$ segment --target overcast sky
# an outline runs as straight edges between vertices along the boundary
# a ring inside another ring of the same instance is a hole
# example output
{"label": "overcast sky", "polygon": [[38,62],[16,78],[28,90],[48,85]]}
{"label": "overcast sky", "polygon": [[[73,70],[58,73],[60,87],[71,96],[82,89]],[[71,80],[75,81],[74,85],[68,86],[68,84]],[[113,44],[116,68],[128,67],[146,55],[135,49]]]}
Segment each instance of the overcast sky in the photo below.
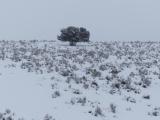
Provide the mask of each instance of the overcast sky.
{"label": "overcast sky", "polygon": [[59,33],[60,29],[71,25],[78,26],[82,26],[87,28],[91,33],[91,40],[96,41],[119,40],[160,40],[160,0],[0,0],[0,40],[5,39],[10,40],[14,40],[27,39],[25,40],[37,39],[44,40],[42,39],[55,40],[57,35]]}

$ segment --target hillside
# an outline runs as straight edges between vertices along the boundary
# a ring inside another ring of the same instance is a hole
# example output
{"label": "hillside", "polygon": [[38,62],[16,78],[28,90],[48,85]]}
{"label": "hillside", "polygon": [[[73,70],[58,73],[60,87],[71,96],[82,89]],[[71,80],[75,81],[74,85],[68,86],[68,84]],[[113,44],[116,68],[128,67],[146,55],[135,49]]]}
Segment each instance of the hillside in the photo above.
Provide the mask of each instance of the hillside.
{"label": "hillside", "polygon": [[160,96],[158,93],[160,90],[160,42],[141,42],[137,41],[133,42],[102,42],[82,43],[72,47],[67,44],[53,41],[36,41],[38,40],[28,41],[23,40],[19,41],[0,41],[0,113],[0,120],[4,119],[5,120],[32,120],[30,119],[39,120],[115,120],[160,120]]}

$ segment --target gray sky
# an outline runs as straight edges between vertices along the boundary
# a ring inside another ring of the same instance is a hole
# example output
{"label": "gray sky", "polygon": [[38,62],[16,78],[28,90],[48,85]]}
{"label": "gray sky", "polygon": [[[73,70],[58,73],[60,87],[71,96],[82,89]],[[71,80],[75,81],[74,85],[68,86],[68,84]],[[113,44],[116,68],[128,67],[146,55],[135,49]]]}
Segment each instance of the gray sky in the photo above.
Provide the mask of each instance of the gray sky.
{"label": "gray sky", "polygon": [[24,39],[28,40],[33,39],[41,39],[55,40],[57,35],[59,33],[60,29],[71,25],[78,26],[83,26],[89,29],[91,33],[91,39],[94,41],[120,40],[160,40],[160,6],[159,8],[160,2],[159,0],[0,0],[0,39],[17,40]]}

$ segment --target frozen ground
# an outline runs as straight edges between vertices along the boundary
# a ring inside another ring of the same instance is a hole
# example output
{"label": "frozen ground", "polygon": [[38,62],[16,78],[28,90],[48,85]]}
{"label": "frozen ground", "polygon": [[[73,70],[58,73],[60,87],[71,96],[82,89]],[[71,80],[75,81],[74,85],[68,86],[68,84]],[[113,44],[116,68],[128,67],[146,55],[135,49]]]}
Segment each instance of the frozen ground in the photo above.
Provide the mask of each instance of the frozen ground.
{"label": "frozen ground", "polygon": [[[8,120],[9,117],[16,120],[22,118],[29,120],[33,119],[36,120],[79,120],[129,120],[160,120],[160,97],[159,93],[160,89],[160,43],[156,42],[121,42],[99,43],[79,44],[75,47],[66,46],[66,44],[49,41],[2,41],[0,43],[0,113],[0,120],[4,118]],[[14,114],[12,114],[5,109],[11,110]]]}

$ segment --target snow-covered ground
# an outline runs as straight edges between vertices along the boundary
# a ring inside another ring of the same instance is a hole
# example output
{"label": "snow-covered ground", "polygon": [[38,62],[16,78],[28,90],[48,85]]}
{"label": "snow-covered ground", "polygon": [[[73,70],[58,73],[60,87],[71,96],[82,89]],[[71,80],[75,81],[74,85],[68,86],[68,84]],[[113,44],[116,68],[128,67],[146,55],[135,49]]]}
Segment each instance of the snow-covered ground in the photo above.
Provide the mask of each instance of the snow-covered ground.
{"label": "snow-covered ground", "polygon": [[74,47],[71,47],[63,43],[48,41],[1,41],[0,44],[0,114],[0,120],[5,117],[5,120],[9,117],[16,120],[23,117],[26,120],[32,120],[30,119],[39,120],[41,119],[48,120],[103,120],[160,120],[160,96],[158,92],[160,91],[160,42],[111,42],[81,43]]}

